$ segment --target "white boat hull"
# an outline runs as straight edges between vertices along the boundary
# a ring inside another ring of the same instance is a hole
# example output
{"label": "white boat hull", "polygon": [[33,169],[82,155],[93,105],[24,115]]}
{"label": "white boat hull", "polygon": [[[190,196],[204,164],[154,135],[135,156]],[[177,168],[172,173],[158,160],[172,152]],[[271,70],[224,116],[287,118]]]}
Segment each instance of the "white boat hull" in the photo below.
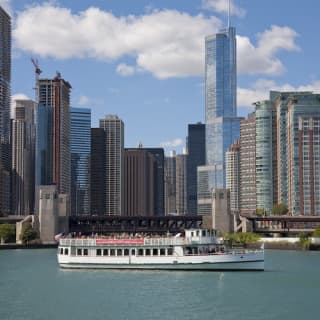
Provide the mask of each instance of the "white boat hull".
{"label": "white boat hull", "polygon": [[262,250],[257,252],[231,254],[231,253],[214,255],[200,256],[159,257],[138,257],[134,256],[130,257],[77,257],[58,255],[58,261],[61,268],[76,269],[132,269],[136,270],[140,269],[159,270],[204,270],[221,271],[225,270],[262,271],[264,270],[264,254]]}

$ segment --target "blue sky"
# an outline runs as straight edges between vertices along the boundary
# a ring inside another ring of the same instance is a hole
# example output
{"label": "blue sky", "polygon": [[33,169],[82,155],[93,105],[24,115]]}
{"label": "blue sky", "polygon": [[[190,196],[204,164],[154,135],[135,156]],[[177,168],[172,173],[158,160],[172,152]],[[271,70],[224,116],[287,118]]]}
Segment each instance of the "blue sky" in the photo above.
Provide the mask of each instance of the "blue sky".
{"label": "blue sky", "polygon": [[[72,107],[90,107],[92,111],[92,127],[98,126],[98,119],[107,114],[117,114],[125,123],[125,144],[129,147],[137,146],[140,141],[147,147],[166,146],[166,151],[174,149],[181,153],[187,131],[187,124],[204,120],[204,37],[217,31],[227,23],[228,0],[70,0],[50,1],[0,0],[0,4],[12,13],[13,25],[12,96],[34,98],[34,72],[30,57],[38,58],[44,77],[53,77],[57,69],[72,86]],[[235,0],[233,4],[231,22],[237,28],[238,58],[238,115],[245,116],[251,111],[253,102],[267,98],[269,90],[305,90],[320,91],[320,70],[319,66],[320,48],[318,37],[320,26],[320,0],[270,0],[266,1],[250,0]]]}

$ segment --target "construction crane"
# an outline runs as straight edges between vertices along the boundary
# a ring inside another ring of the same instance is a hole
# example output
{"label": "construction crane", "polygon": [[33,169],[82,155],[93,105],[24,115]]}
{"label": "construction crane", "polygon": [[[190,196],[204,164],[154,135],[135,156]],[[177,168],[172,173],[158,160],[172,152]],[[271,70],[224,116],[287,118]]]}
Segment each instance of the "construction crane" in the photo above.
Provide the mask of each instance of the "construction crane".
{"label": "construction crane", "polygon": [[39,77],[42,72],[42,71],[39,66],[38,60],[33,58],[31,58],[31,61],[35,68],[35,85],[34,89],[35,91],[35,95],[36,101],[38,100],[38,96],[39,82]]}

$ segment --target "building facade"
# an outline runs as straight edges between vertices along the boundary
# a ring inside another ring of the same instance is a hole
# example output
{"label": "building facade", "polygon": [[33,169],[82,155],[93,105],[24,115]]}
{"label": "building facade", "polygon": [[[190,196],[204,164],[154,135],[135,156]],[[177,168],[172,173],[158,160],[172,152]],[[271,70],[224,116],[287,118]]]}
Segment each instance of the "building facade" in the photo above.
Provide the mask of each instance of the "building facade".
{"label": "building facade", "polygon": [[105,163],[106,167],[105,174],[105,190],[106,206],[105,215],[122,215],[124,199],[123,200],[124,188],[124,170],[123,166],[124,138],[124,123],[117,115],[107,115],[104,119],[100,119],[99,126],[104,129],[106,134]]}
{"label": "building facade", "polygon": [[175,151],[171,151],[169,157],[165,157],[165,168],[164,173],[165,173],[164,177],[165,187],[165,214],[167,215],[171,215],[169,214],[175,215],[176,213],[176,155]]}
{"label": "building facade", "polygon": [[157,164],[154,158],[154,156],[145,149],[141,148],[132,148],[124,150],[124,209],[123,214],[126,216],[155,216],[155,211],[154,213],[156,199],[154,190],[156,185],[156,174]]}
{"label": "building facade", "polygon": [[205,165],[205,124],[199,123],[195,124],[188,124],[188,140],[187,147],[188,151],[187,168],[187,214],[192,215],[197,215],[197,167]]}
{"label": "building facade", "polygon": [[238,212],[240,208],[240,142],[236,141],[228,150],[226,154],[226,186],[230,193],[230,205],[231,211],[235,211]]}
{"label": "building facade", "polygon": [[28,215],[34,213],[35,176],[35,119],[34,119],[36,103],[31,100],[16,100],[14,116],[12,123],[12,207],[12,213],[16,215]]}
{"label": "building facade", "polygon": [[241,213],[246,214],[256,214],[256,125],[255,114],[251,114],[248,118],[241,120],[240,127],[240,193],[240,207]]}
{"label": "building facade", "polygon": [[186,215],[187,213],[187,167],[188,155],[186,154],[186,150],[184,150],[183,154],[180,154],[176,156],[176,205],[176,211],[177,215]]}
{"label": "building facade", "polygon": [[1,33],[0,42],[0,215],[6,215],[10,213],[10,171],[11,167],[10,142],[10,94],[11,72],[11,18],[4,9],[0,6],[0,35]]}
{"label": "building facade", "polygon": [[105,181],[106,163],[106,131],[102,128],[91,128],[91,147],[90,176],[90,180],[91,208],[90,213],[93,215],[105,215],[106,209],[106,185]]}
{"label": "building facade", "polygon": [[90,214],[90,163],[91,141],[91,109],[83,108],[71,108],[70,146],[71,154],[71,214],[74,215]]}

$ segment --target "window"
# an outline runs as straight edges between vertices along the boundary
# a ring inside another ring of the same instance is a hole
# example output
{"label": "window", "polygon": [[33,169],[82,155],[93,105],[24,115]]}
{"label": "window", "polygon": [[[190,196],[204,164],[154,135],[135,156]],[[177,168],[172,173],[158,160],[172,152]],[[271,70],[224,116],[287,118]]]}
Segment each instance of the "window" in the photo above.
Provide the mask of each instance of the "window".
{"label": "window", "polygon": [[160,249],[160,254],[161,256],[165,255],[165,249],[163,248]]}
{"label": "window", "polygon": [[117,249],[117,256],[122,256],[122,249]]}
{"label": "window", "polygon": [[63,252],[63,248],[60,248],[60,253],[62,256]]}
{"label": "window", "polygon": [[124,249],[124,256],[128,256],[129,254],[129,249]]}
{"label": "window", "polygon": [[173,255],[173,248],[168,248],[167,251],[168,256],[169,255]]}
{"label": "window", "polygon": [[68,248],[65,248],[64,250],[64,254],[67,255],[68,255]]}
{"label": "window", "polygon": [[139,256],[143,256],[143,249],[138,249],[138,254]]}
{"label": "window", "polygon": [[153,256],[157,256],[158,254],[158,249],[153,249]]}
{"label": "window", "polygon": [[145,255],[148,256],[150,256],[151,252],[150,253],[150,249],[146,249],[145,251]]}
{"label": "window", "polygon": [[102,252],[101,253],[101,249],[97,249],[96,251],[96,255],[99,256],[101,256]]}
{"label": "window", "polygon": [[103,256],[108,256],[109,254],[108,249],[103,249]]}
{"label": "window", "polygon": [[77,249],[77,255],[80,256],[82,255],[82,249]]}
{"label": "window", "polygon": [[110,256],[115,256],[115,249],[110,249]]}
{"label": "window", "polygon": [[206,230],[202,230],[202,236],[206,236]]}
{"label": "window", "polygon": [[83,249],[83,255],[86,256],[88,255],[88,249]]}
{"label": "window", "polygon": [[131,250],[131,255],[135,256],[134,255],[136,254],[136,250],[134,249]]}

